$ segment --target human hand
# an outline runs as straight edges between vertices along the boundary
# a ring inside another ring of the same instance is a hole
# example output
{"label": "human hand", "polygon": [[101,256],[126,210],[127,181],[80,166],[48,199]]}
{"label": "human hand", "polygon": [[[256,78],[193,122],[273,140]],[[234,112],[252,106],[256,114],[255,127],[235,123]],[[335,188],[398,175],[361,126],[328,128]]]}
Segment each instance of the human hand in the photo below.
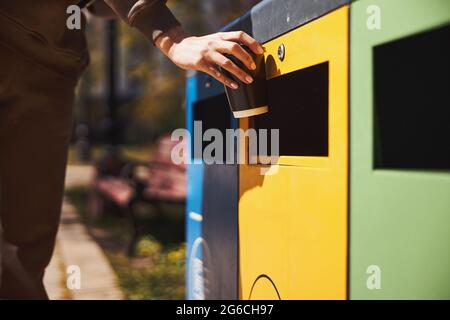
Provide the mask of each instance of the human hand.
{"label": "human hand", "polygon": [[261,45],[254,39],[244,32],[240,31],[222,32],[200,37],[187,36],[181,27],[174,28],[157,39],[155,45],[161,49],[175,64],[181,68],[188,70],[198,70],[207,73],[230,88],[234,89],[238,89],[238,84],[223,74],[219,68],[225,69],[241,81],[248,84],[253,82],[252,77],[223,54],[232,55],[242,62],[248,70],[254,70],[256,66],[252,56],[240,45],[245,45],[256,54],[262,54],[264,51]]}

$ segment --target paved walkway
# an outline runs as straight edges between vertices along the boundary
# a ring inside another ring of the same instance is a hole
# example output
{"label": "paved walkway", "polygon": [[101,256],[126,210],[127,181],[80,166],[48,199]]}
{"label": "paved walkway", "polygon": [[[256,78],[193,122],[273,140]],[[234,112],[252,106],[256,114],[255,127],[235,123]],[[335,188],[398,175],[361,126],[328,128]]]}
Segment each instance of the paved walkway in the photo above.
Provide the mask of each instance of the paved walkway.
{"label": "paved walkway", "polygon": [[[62,218],[60,228],[58,233],[56,246],[54,255],[46,273],[44,280],[50,299],[96,300],[119,300],[124,298],[123,294],[118,284],[118,280],[109,262],[99,246],[89,234],[85,226],[81,223],[80,218],[74,207],[65,199],[62,210]],[[93,174],[92,167],[88,166],[69,166],[66,179],[66,188],[81,185],[87,185],[92,178]],[[69,278],[69,288],[71,283],[70,279],[74,279],[72,273],[66,273],[80,268],[80,289],[69,289],[67,283]]]}

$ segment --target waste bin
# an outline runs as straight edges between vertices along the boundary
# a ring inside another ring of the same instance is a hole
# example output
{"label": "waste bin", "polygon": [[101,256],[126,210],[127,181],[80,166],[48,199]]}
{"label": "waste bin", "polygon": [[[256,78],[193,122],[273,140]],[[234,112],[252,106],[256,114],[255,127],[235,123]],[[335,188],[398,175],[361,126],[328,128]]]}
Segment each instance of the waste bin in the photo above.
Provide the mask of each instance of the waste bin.
{"label": "waste bin", "polygon": [[450,128],[450,99],[449,94],[450,80],[450,2],[446,0],[361,0],[352,4],[351,15],[351,124],[350,237],[350,299],[450,299],[450,173],[450,150],[449,146]]}
{"label": "waste bin", "polygon": [[[204,285],[203,268],[202,251],[203,241],[201,233],[201,225],[203,217],[202,202],[203,165],[199,159],[195,159],[191,142],[191,148],[189,148],[188,157],[189,161],[186,172],[187,176],[186,218],[186,235],[187,249],[186,272],[186,298],[194,300],[204,299]],[[191,136],[191,141],[194,131],[194,113],[195,103],[202,98],[201,93],[201,86],[207,85],[201,82],[196,73],[188,73],[186,85],[186,127]]]}
{"label": "waste bin", "polygon": [[246,120],[241,120],[241,128],[268,129],[279,129],[279,148],[280,156],[276,164],[272,165],[273,174],[261,174],[265,166],[261,164],[249,164],[240,166],[239,231],[239,258],[241,299],[346,299],[347,292],[348,140],[348,59],[349,7],[342,1],[286,1],[286,6],[271,0],[268,5],[276,12],[265,21],[259,21],[266,15],[253,12],[253,28],[255,35],[259,34],[255,27],[265,28],[265,37],[272,31],[266,26],[285,26],[292,16],[302,16],[302,24],[289,31],[271,35],[265,45],[269,113]]}
{"label": "waste bin", "polygon": [[[187,264],[187,299],[238,299],[238,268],[237,261],[238,247],[237,214],[238,192],[238,167],[236,163],[226,164],[225,143],[222,159],[216,158],[214,160],[220,160],[224,163],[210,163],[213,159],[205,158],[204,151],[212,141],[203,141],[203,135],[210,129],[218,130],[224,138],[227,130],[237,128],[237,121],[233,118],[228,105],[223,85],[205,74],[195,73],[188,79],[187,106],[187,128],[191,134],[192,144],[190,155],[191,159],[188,169],[187,230],[188,255]],[[193,124],[197,123],[197,131]],[[236,151],[232,149],[233,157]],[[198,127],[201,123],[201,131]]]}

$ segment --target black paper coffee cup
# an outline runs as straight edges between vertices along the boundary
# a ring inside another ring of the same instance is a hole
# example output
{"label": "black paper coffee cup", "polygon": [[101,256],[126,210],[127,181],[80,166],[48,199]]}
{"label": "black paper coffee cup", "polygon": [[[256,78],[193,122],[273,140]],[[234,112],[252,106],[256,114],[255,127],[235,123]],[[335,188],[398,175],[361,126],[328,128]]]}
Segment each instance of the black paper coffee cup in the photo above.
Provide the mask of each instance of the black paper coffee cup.
{"label": "black paper coffee cup", "polygon": [[263,114],[268,112],[266,84],[266,76],[264,56],[262,55],[257,55],[246,46],[242,46],[252,57],[254,59],[256,66],[256,70],[249,70],[240,60],[229,54],[225,55],[239,67],[250,75],[254,80],[250,85],[241,81],[226,70],[222,69],[221,71],[228,77],[234,81],[239,85],[239,89],[232,89],[226,86],[225,85],[226,92],[231,110],[235,118],[251,117],[256,115]]}

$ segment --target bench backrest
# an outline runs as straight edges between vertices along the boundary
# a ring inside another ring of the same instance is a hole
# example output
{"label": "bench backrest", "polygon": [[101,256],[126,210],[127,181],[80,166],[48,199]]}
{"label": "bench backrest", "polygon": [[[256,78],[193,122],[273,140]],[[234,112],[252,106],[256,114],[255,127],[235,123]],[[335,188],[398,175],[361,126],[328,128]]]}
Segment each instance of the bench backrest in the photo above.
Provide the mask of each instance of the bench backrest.
{"label": "bench backrest", "polygon": [[[186,166],[185,161],[180,164],[175,164],[172,160],[172,151],[175,146],[181,142],[176,141],[172,141],[170,135],[165,135],[158,139],[153,152],[152,159],[151,163],[159,163],[164,165],[177,167],[180,169],[185,170]],[[187,155],[182,155],[185,156]]]}

